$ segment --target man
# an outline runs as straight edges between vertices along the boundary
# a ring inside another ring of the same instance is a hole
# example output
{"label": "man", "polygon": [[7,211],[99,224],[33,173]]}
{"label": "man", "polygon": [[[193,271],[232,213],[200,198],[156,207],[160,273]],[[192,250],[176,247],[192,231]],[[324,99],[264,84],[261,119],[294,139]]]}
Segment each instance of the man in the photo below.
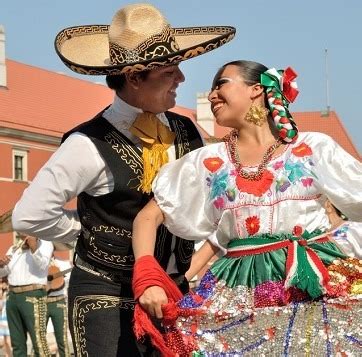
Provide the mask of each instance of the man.
{"label": "man", "polygon": [[68,340],[68,329],[67,308],[66,297],[67,293],[68,277],[69,273],[72,269],[70,262],[53,257],[50,264],[48,274],[47,297],[47,322],[51,321],[53,328],[57,346],[59,357],[69,357],[70,355]]}
{"label": "man", "polygon": [[9,294],[6,309],[14,357],[22,357],[27,355],[27,332],[30,335],[35,355],[40,356],[49,355],[49,352],[46,340],[46,316],[47,312],[46,301],[46,295],[47,273],[49,264],[53,251],[53,245],[51,242],[43,241],[31,236],[21,238],[18,245],[10,247],[5,256],[0,259],[0,277],[8,276],[9,290]]}
{"label": "man", "polygon": [[[131,282],[134,259],[131,242],[133,220],[137,213],[152,197],[151,183],[162,164],[178,158],[202,145],[202,138],[190,119],[166,111],[175,106],[176,90],[185,77],[177,65],[181,62],[221,46],[234,37],[235,28],[225,26],[219,27],[171,28],[162,14],[150,4],[127,5],[116,13],[110,25],[79,26],[65,29],[58,34],[55,41],[56,51],[64,63],[75,72],[93,75],[106,75],[107,84],[116,94],[112,105],[99,113],[94,119],[77,127],[65,135],[63,144],[39,173],[16,206],[12,217],[14,228],[24,232],[36,232],[42,239],[68,241],[74,240],[78,236],[74,265],[69,284],[69,318],[75,354],[81,356],[139,356],[153,353],[151,346],[136,343],[132,327],[134,303]],[[185,292],[189,288],[183,275],[189,267],[194,244],[172,236],[163,225],[158,232],[155,257]],[[75,196],[79,198],[76,212],[64,210],[63,205]]]}

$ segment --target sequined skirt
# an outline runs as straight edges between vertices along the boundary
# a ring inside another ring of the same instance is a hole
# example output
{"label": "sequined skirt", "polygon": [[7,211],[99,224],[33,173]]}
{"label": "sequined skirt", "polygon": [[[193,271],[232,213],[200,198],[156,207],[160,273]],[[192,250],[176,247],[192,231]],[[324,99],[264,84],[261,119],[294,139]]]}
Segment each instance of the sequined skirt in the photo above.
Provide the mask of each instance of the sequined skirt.
{"label": "sequined skirt", "polygon": [[342,267],[353,264],[345,261],[345,264],[335,264],[330,267],[331,281],[331,295],[315,300],[309,299],[307,295],[297,289],[284,290],[284,281],[267,281],[252,288],[244,285],[228,286],[226,281],[220,280],[209,270],[205,275],[196,291],[185,296],[179,303],[179,316],[175,325],[168,328],[166,336],[168,344],[180,357],[195,356],[362,356],[362,300],[360,263],[344,272]]}

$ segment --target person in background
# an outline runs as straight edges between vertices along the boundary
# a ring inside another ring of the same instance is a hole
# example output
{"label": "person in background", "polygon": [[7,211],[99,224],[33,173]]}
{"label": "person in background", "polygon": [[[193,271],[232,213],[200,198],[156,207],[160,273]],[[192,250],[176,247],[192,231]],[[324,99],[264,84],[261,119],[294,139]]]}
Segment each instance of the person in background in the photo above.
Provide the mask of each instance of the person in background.
{"label": "person in background", "polygon": [[27,355],[27,333],[29,333],[32,343],[35,356],[40,356],[49,355],[48,345],[46,339],[46,317],[47,311],[46,298],[47,273],[51,257],[53,253],[53,244],[47,241],[43,241],[35,237],[29,236],[21,236],[18,244],[10,247],[5,256],[0,258],[0,277],[7,276],[9,287],[9,294],[6,306],[6,310],[13,352],[13,357],[23,357]]}
{"label": "person in background", "polygon": [[[66,133],[59,149],[38,173],[13,210],[12,225],[17,230],[34,234],[42,239],[65,242],[77,239],[74,262],[69,284],[69,320],[75,354],[79,356],[140,356],[154,354],[154,349],[146,343],[137,343],[132,328],[132,323],[135,303],[131,286],[134,259],[131,241],[133,220],[137,213],[152,198],[151,183],[160,167],[203,145],[203,139],[191,119],[168,111],[176,105],[176,91],[185,78],[179,66],[181,62],[214,50],[230,41],[235,36],[235,28],[228,26],[213,26],[182,28],[172,28],[159,10],[150,4],[135,4],[126,5],[115,13],[111,25],[90,25],[69,27],[61,31],[55,38],[56,50],[62,61],[74,72],[91,75],[106,75],[106,82],[115,93],[114,102],[91,120]],[[189,269],[194,243],[174,236],[164,227],[159,227],[157,243],[156,258],[184,291],[188,292],[188,283],[183,275]],[[77,211],[64,210],[64,204],[77,196]]]}
{"label": "person in background", "polygon": [[53,256],[48,272],[47,301],[47,323],[49,326],[49,320],[52,323],[57,346],[57,351],[60,357],[69,357],[70,355],[68,337],[67,299],[67,293],[69,277],[72,267],[69,261],[58,259]]}
{"label": "person in background", "polygon": [[[194,151],[175,162],[163,166],[153,183],[154,198],[139,212],[134,221],[132,242],[136,259],[133,278],[133,287],[138,303],[135,313],[135,331],[140,338],[148,334],[164,356],[187,355],[193,353],[198,356],[261,355],[265,356],[334,355],[361,355],[361,324],[362,302],[361,297],[362,263],[353,252],[349,258],[334,242],[325,205],[327,198],[352,220],[362,221],[362,163],[350,155],[329,136],[315,132],[298,132],[288,108],[297,96],[296,73],[290,68],[280,71],[255,62],[242,60],[227,63],[216,73],[209,96],[212,111],[219,125],[234,128],[222,141]],[[209,239],[199,251],[200,265],[205,264],[219,246],[227,253],[214,263],[201,280],[199,288],[183,297],[153,257],[157,225],[163,224],[174,234],[187,239]],[[144,309],[153,317],[162,318],[167,329],[162,337],[144,313]],[[359,239],[355,252],[362,251]],[[344,239],[354,245],[349,236]]]}
{"label": "person in background", "polygon": [[8,292],[8,286],[7,279],[8,278],[4,277],[0,279],[1,286],[0,287],[0,336],[2,340],[0,344],[3,350],[5,357],[11,357],[12,355],[11,341],[6,312],[6,303]]}
{"label": "person in background", "polygon": [[325,207],[331,226],[332,232],[332,236],[337,245],[349,256],[354,256],[362,260],[362,222],[351,221],[340,211],[332,204],[330,200],[326,200]]}

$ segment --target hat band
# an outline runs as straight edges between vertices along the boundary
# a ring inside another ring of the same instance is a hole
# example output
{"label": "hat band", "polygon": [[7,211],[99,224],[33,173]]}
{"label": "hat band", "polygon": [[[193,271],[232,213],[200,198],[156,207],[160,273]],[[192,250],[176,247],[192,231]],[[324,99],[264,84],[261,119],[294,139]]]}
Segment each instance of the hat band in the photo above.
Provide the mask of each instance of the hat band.
{"label": "hat band", "polygon": [[147,60],[159,58],[170,54],[179,51],[179,47],[173,35],[170,27],[166,26],[161,33],[153,35],[149,37],[137,47],[133,49],[126,48],[110,41],[109,46],[109,51],[111,64],[115,65],[127,63],[128,64],[135,62],[135,63]]}

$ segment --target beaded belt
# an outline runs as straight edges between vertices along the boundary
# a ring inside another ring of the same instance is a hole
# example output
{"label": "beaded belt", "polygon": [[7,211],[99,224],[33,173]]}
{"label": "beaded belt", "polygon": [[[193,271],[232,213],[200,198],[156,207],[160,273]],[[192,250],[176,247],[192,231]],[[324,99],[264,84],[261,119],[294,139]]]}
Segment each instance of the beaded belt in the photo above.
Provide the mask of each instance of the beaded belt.
{"label": "beaded belt", "polygon": [[25,285],[17,286],[9,285],[9,290],[10,292],[19,293],[27,292],[37,290],[44,290],[46,289],[46,285],[38,284],[28,284],[30,285]]}
{"label": "beaded belt", "polygon": [[58,301],[65,300],[65,295],[61,295],[57,296],[48,296],[47,299],[47,303],[57,302]]}
{"label": "beaded belt", "polygon": [[[89,273],[103,278],[116,283],[131,283],[132,277],[125,275],[122,271],[113,273],[96,267],[89,263],[85,261],[77,255],[76,255],[74,259],[74,265],[80,269]],[[184,274],[176,273],[174,274],[169,274],[172,280],[179,286],[184,284],[188,284]]]}
{"label": "beaded belt", "polygon": [[80,269],[89,273],[105,279],[111,281],[115,283],[131,283],[132,277],[128,275],[132,274],[130,273],[126,275],[122,271],[118,272],[111,272],[97,267],[85,261],[77,255],[76,255],[74,259],[74,265]]}

